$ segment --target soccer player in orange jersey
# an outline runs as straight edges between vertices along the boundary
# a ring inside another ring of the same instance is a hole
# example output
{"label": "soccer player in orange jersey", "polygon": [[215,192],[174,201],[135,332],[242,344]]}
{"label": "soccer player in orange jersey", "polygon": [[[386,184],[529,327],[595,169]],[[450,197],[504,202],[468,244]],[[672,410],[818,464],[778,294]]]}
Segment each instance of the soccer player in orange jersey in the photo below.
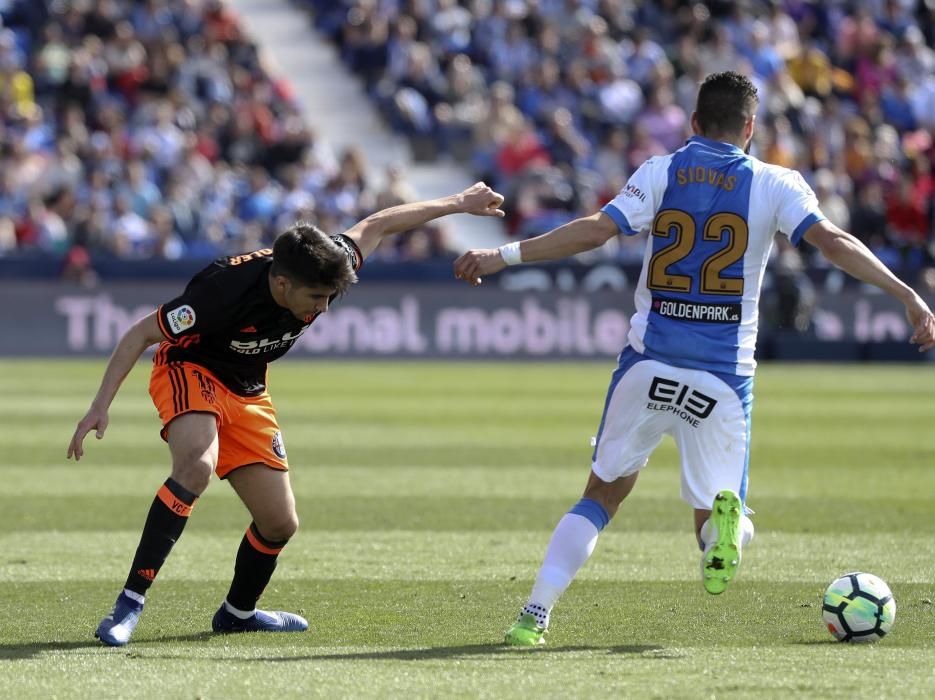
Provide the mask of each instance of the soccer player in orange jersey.
{"label": "soccer player in orange jersey", "polygon": [[270,631],[303,631],[309,626],[304,618],[291,613],[256,610],[256,603],[274,571],[279,553],[299,527],[285,447],[266,385],[267,364],[285,354],[313,321],[357,279],[356,271],[383,238],[449,214],[466,213],[481,216],[502,216],[502,197],[481,182],[453,196],[392,207],[373,214],[340,235],[329,236],[312,225],[299,222],[277,238],[272,248],[217,260],[195,276],[180,296],[160,306],[155,312],[136,322],[120,340],[107,366],[100,389],[72,437],[67,454],[77,460],[84,456],[83,439],[92,430],[100,440],[108,426],[108,410],[123,380],[148,346],[157,343],[149,390],[163,425],[161,435],[168,444],[172,460],[171,475],[156,492],[126,581],[110,614],[102,620],[95,633],[106,645],[127,645],[140,617],[147,592],[182,531],[200,494],[205,490],[213,472],[230,483],[253,517],[238,550],[232,584],[211,625],[215,632]]}

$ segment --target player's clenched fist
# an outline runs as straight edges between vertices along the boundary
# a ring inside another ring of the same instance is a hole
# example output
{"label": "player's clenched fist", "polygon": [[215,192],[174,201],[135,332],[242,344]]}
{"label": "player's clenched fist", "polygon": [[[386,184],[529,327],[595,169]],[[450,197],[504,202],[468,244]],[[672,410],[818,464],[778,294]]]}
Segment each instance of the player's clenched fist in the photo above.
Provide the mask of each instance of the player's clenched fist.
{"label": "player's clenched fist", "polygon": [[478,249],[468,251],[457,259],[454,264],[454,273],[456,278],[464,280],[474,286],[481,284],[482,276],[496,273],[505,268],[506,264],[498,249]]}
{"label": "player's clenched fist", "polygon": [[923,300],[914,294],[912,299],[906,304],[906,315],[913,328],[913,333],[909,341],[919,345],[919,352],[926,352],[935,346],[935,317]]}
{"label": "player's clenched fist", "polygon": [[499,208],[504,201],[504,197],[482,182],[478,182],[463,191],[458,196],[460,205],[463,212],[475,215],[504,217],[505,213]]}

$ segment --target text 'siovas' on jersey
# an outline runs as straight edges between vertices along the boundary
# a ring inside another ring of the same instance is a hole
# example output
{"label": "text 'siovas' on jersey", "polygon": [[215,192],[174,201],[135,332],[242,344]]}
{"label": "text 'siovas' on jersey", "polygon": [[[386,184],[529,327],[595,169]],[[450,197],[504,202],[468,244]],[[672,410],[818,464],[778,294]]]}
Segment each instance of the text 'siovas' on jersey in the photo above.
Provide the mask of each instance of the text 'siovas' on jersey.
{"label": "text 'siovas' on jersey", "polygon": [[647,229],[650,233],[644,264],[635,294],[636,312],[632,318],[628,341],[637,352],[671,365],[743,376],[753,376],[760,290],[775,231],[780,231],[796,245],[810,226],[823,219],[816,196],[798,172],[759,161],[736,146],[696,136],[674,154],[648,159],[632,176],[625,187],[602,211],[613,219],[623,234],[631,235]]}

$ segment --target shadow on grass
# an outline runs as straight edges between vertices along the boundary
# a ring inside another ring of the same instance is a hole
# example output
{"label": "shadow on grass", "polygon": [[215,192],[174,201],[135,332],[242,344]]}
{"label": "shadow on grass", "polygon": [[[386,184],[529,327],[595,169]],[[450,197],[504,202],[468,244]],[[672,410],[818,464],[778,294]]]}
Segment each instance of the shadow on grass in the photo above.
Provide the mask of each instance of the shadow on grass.
{"label": "shadow on grass", "polygon": [[[672,659],[683,656],[657,645],[632,645],[602,646],[580,645],[528,648],[507,647],[501,644],[475,644],[467,645],[343,653],[276,656],[251,656],[246,658],[236,657],[238,662],[279,662],[381,660],[426,661],[481,656],[498,656],[510,659],[522,654],[561,654],[579,652],[602,652],[609,655],[626,654],[645,655],[644,658]],[[48,652],[75,651],[86,650],[95,652],[109,648],[92,639],[87,641],[55,641],[0,645],[0,660],[31,659]],[[206,631],[193,634],[141,639],[126,647],[114,648],[131,658],[164,660],[168,659],[187,660],[194,657],[185,654],[165,653],[149,645],[177,642],[203,642],[219,636]],[[224,663],[230,662],[231,656],[214,659]]]}
{"label": "shadow on grass", "polygon": [[[31,659],[45,653],[63,651],[114,649],[132,654],[134,646],[117,648],[108,647],[95,638],[91,637],[87,640],[73,641],[57,641],[29,642],[17,644],[0,644],[0,660],[10,660]],[[164,637],[149,641],[168,642],[189,642],[204,641],[216,636],[211,632],[206,631],[201,633]]]}
{"label": "shadow on grass", "polygon": [[[238,662],[269,662],[280,663],[310,661],[339,661],[388,660],[423,661],[488,656],[510,658],[525,654],[561,654],[573,652],[595,652],[609,654],[646,654],[646,658],[658,658],[663,659],[680,658],[682,655],[654,645],[589,646],[585,645],[527,648],[508,647],[501,644],[475,644],[444,647],[434,647],[341,653],[304,654],[279,656],[263,655],[245,658],[235,657]],[[189,659],[192,657],[178,654],[164,653],[143,647],[140,651],[140,658],[167,659]],[[228,663],[232,657],[215,658],[219,662]],[[171,637],[150,641],[159,642],[171,641]]]}
{"label": "shadow on grass", "polygon": [[602,652],[609,654],[639,654],[647,652],[662,651],[662,647],[651,645],[634,645],[607,647],[578,645],[572,646],[525,648],[508,647],[501,644],[476,644],[445,647],[436,647],[365,652],[308,655],[304,656],[269,658],[264,660],[285,662],[303,660],[408,660],[417,661],[446,659],[475,656],[513,656],[524,653],[541,654],[556,654],[585,651]]}

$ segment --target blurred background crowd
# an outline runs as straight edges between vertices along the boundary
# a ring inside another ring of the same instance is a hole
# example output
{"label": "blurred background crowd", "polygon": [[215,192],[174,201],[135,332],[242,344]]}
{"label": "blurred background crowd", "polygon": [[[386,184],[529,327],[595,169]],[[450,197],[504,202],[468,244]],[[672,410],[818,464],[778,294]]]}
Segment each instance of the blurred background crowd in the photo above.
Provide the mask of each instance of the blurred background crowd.
{"label": "blurred background crowd", "polygon": [[[63,255],[78,274],[94,253],[133,259],[148,258],[210,257],[262,247],[298,218],[312,219],[326,231],[341,231],[376,209],[413,197],[396,168],[385,175],[380,190],[370,185],[365,157],[357,150],[335,153],[307,127],[292,97],[288,81],[265,70],[254,42],[244,34],[235,15],[218,0],[98,0],[30,1],[0,4],[0,148],[0,255],[33,251]],[[382,253],[386,256],[429,257],[445,253],[432,247],[440,238],[430,230]]]}
{"label": "blurred background crowd", "polygon": [[[359,75],[391,124],[411,137],[417,157],[432,158],[445,154],[468,161],[476,171],[508,196],[510,234],[524,238],[597,209],[615,195],[645,158],[677,149],[691,133],[689,121],[700,79],[712,72],[737,69],[753,78],[761,98],[753,155],[801,171],[816,192],[828,217],[866,242],[890,266],[911,281],[930,271],[935,220],[933,166],[935,162],[935,3],[916,0],[807,1],[799,0],[680,1],[588,0],[296,0],[309,7],[316,25],[339,46],[344,61]],[[622,238],[602,253],[628,262],[642,259],[642,240]],[[790,253],[790,264],[821,264]]]}
{"label": "blurred background crowd", "polygon": [[[450,159],[462,163],[509,197],[508,235],[525,238],[597,209],[616,194],[643,159],[677,149],[690,133],[689,119],[699,81],[708,73],[734,68],[751,76],[760,93],[754,156],[800,170],[815,190],[828,217],[863,240],[907,281],[935,289],[932,261],[935,224],[935,3],[924,0],[639,2],[635,0],[292,0],[337,47],[391,126],[408,137],[417,160]],[[361,151],[335,152],[304,123],[284,76],[270,75],[234,14],[218,0],[0,0],[0,255],[33,251],[64,254],[79,265],[89,252],[131,258],[202,256],[259,248],[296,218],[310,218],[327,231],[338,231],[375,210],[414,197],[399,167],[375,177]],[[425,229],[382,252],[389,259],[418,260],[450,255],[443,229]],[[624,263],[642,257],[642,240],[621,237],[600,254]],[[821,264],[804,253],[781,249],[777,253],[792,270]]]}

